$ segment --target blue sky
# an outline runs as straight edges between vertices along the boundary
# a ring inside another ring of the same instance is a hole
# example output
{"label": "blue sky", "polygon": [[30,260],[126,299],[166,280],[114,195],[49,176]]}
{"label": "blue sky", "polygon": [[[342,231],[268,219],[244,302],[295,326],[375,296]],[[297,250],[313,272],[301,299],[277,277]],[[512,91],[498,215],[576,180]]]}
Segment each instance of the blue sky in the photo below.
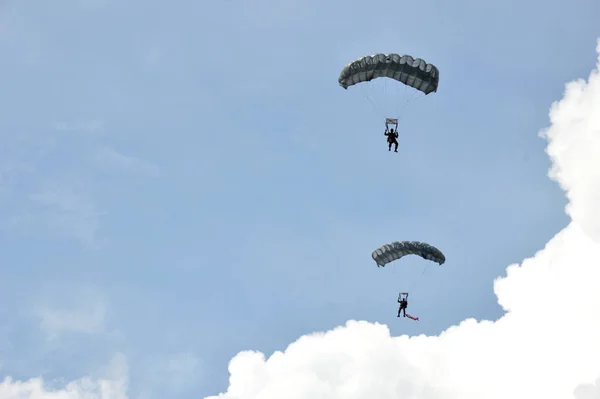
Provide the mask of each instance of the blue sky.
{"label": "blue sky", "polygon": [[[548,124],[548,107],[563,94],[564,82],[587,75],[594,65],[600,3],[591,0],[551,1],[481,3],[475,1],[402,3],[384,0],[367,11],[365,2],[271,1],[160,2],[156,1],[75,0],[59,2],[0,2],[0,71],[4,79],[0,108],[0,297],[2,317],[0,352],[1,374],[21,379],[40,376],[70,380],[95,372],[119,353],[128,365],[131,398],[151,392],[157,397],[203,397],[223,391],[227,385],[227,363],[239,350],[254,349],[269,353],[310,332],[329,329],[353,319],[387,323],[393,334],[436,334],[466,318],[497,319],[502,313],[491,285],[506,267],[537,251],[569,221],[562,211],[566,201],[558,186],[545,177],[550,164],[536,131]],[[439,92],[416,102],[402,118],[399,154],[387,153],[382,120],[358,90],[339,88],[336,78],[347,61],[376,52],[408,53],[437,65],[441,73]],[[395,240],[422,240],[441,248],[448,260],[441,269],[434,265],[421,277],[424,260],[411,257],[379,270],[370,257],[372,249]],[[422,318],[418,324],[395,319],[396,296],[404,281],[412,282],[410,312]]]}

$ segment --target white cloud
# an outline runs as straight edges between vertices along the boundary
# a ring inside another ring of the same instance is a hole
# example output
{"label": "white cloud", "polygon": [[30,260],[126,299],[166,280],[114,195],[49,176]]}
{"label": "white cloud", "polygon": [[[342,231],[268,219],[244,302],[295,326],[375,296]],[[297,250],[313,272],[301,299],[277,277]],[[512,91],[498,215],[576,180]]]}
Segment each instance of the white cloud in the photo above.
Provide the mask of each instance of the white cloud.
{"label": "white cloud", "polygon": [[40,378],[34,378],[24,381],[15,381],[7,376],[0,384],[0,399],[128,399],[126,393],[128,380],[126,363],[123,355],[118,355],[112,360],[111,364],[102,371],[103,376],[96,378],[86,377],[67,383],[61,388],[54,388],[55,382],[46,382]]}
{"label": "white cloud", "polygon": [[[600,89],[598,89],[600,78],[599,72],[595,71],[590,76],[588,83],[581,79],[567,84],[563,100],[553,104],[550,115],[552,126],[542,133],[550,141],[547,150],[554,164],[549,175],[560,184],[562,188],[566,190],[569,201],[567,211],[575,223],[581,225],[585,232],[596,240],[600,242],[600,213],[598,209],[600,202],[600,170],[597,160],[600,148]],[[600,43],[597,49],[600,53]]]}
{"label": "white cloud", "polygon": [[543,250],[521,264],[508,266],[507,277],[496,279],[494,290],[500,303],[508,313],[496,322],[467,320],[437,336],[391,337],[387,326],[353,321],[331,331],[302,337],[283,352],[277,352],[267,359],[258,352],[242,352],[232,359],[229,368],[231,375],[227,393],[218,396],[223,399],[280,399],[374,398],[515,399],[585,399],[598,398],[598,388],[594,384],[600,372],[600,76],[595,70],[587,80],[570,83],[562,100],[553,105],[550,113],[551,125],[543,134],[548,140],[548,152],[555,164],[550,175],[566,190],[569,200],[568,212],[572,219],[570,225],[554,237]]}
{"label": "white cloud", "polygon": [[583,384],[575,390],[575,399],[600,399],[600,376],[594,383],[588,384]]}

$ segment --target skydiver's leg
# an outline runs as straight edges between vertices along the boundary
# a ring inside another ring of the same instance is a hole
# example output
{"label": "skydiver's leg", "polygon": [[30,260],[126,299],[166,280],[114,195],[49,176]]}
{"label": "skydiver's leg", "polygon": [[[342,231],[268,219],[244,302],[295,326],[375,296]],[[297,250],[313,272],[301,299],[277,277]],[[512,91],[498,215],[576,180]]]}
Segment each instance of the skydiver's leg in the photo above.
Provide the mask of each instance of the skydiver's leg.
{"label": "skydiver's leg", "polygon": [[393,151],[398,152],[398,145],[399,145],[397,140],[394,140],[395,148],[395,150]]}

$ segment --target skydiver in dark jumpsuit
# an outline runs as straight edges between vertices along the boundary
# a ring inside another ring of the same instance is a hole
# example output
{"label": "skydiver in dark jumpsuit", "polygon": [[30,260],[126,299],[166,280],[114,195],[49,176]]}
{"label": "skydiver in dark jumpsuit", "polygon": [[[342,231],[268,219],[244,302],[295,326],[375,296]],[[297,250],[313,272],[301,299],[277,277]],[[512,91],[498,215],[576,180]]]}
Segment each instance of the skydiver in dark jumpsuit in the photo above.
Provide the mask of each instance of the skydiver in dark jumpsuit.
{"label": "skydiver in dark jumpsuit", "polygon": [[[403,317],[406,317],[406,310],[408,303],[407,301],[408,293],[401,293],[398,298],[398,303],[400,303],[400,306],[398,310],[398,314],[397,317],[400,317],[401,312],[403,312]],[[404,297],[401,296],[404,295]]]}
{"label": "skydiver in dark jumpsuit", "polygon": [[391,148],[392,144],[395,144],[395,148],[394,152],[398,152],[398,142],[397,140],[398,136],[397,129],[395,132],[393,128],[392,128],[388,131],[387,125],[385,130],[384,135],[387,136],[387,141],[389,145],[389,147],[388,151],[391,151]]}

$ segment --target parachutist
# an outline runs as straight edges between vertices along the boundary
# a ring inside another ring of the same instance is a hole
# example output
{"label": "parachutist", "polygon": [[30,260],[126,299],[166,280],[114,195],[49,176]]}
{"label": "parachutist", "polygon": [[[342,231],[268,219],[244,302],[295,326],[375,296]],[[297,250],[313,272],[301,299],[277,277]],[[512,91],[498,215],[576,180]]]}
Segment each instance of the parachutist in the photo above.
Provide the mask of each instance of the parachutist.
{"label": "parachutist", "polygon": [[407,299],[408,295],[408,293],[400,293],[398,299],[398,303],[400,303],[400,306],[398,310],[398,314],[397,317],[400,317],[401,312],[403,312],[403,317],[406,317],[406,309],[408,305]]}
{"label": "parachutist", "polygon": [[400,317],[401,312],[403,313],[403,317],[407,317],[413,320],[418,321],[419,321],[419,318],[406,313],[406,309],[408,305],[407,296],[408,298],[408,293],[404,292],[399,294],[398,301],[400,304],[397,317]]}
{"label": "parachutist", "polygon": [[[426,243],[415,241],[407,241],[397,242],[385,245],[373,251],[372,256],[378,267],[384,267],[388,264],[402,258],[407,255],[412,254],[417,255],[423,258],[437,263],[441,265],[445,263],[446,259],[443,253],[438,249]],[[405,317],[415,321],[419,321],[419,318],[406,313],[408,292],[400,292],[398,299],[400,306],[397,317],[400,317],[401,311]],[[406,297],[402,298],[403,294]]]}
{"label": "parachutist", "polygon": [[398,145],[399,145],[397,140],[398,136],[397,129],[395,132],[393,128],[392,128],[388,131],[387,125],[385,130],[384,135],[387,136],[388,147],[388,151],[391,151],[392,144],[395,144],[395,147],[394,152],[398,152]]}
{"label": "parachutist", "polygon": [[[404,55],[393,53],[387,54],[379,53],[356,59],[345,66],[339,75],[338,84],[345,89],[355,85],[370,87],[365,82],[382,79],[389,79],[427,95],[437,92],[439,83],[439,71],[437,67],[420,58],[415,58],[410,55]],[[386,136],[388,137],[389,151],[391,151],[391,145],[395,144],[395,152],[398,152],[398,143],[396,139],[398,135],[398,119],[392,118],[386,118]],[[388,136],[388,124],[395,125],[395,130],[390,131],[394,136]],[[369,97],[370,102],[377,107],[374,100]],[[407,104],[412,98],[406,98]]]}

